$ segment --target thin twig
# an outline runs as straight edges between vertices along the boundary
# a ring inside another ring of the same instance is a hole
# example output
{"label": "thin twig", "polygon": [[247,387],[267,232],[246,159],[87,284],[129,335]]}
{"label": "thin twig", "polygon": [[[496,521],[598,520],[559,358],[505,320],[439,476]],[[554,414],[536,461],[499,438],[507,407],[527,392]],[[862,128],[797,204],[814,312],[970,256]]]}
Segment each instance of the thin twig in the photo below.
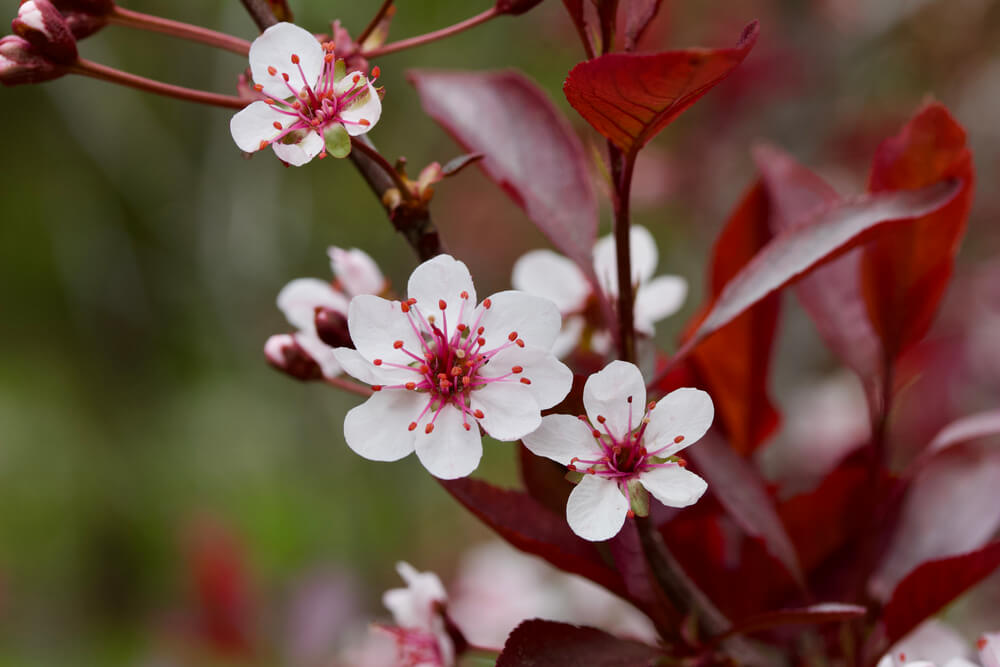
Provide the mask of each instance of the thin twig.
{"label": "thin twig", "polygon": [[366,397],[371,396],[374,392],[370,387],[339,377],[324,378],[324,381],[331,386],[341,389]]}
{"label": "thin twig", "polygon": [[635,363],[634,299],[632,281],[630,246],[630,190],[635,161],[634,153],[625,154],[609,140],[608,145],[614,191],[614,229],[618,287],[617,306],[618,310],[617,337],[620,359]]}
{"label": "thin twig", "polygon": [[368,51],[362,51],[361,55],[367,59],[374,58],[446,38],[486,22],[501,14],[493,7],[475,16],[454,25],[429,33],[387,44]]}
{"label": "thin twig", "polygon": [[110,23],[156,32],[194,41],[224,49],[243,56],[247,56],[249,52],[250,42],[237,37],[198,26],[185,23],[126,9],[116,5],[107,18]]}
{"label": "thin twig", "polygon": [[384,1],[370,22],[366,27],[357,37],[355,41],[359,45],[363,44],[366,39],[372,34],[393,4],[395,0],[384,0]]}
{"label": "thin twig", "polygon": [[249,102],[237,97],[218,94],[174,85],[146,78],[83,59],[79,59],[69,70],[74,73],[160,95],[197,103],[233,109],[243,109]]}
{"label": "thin twig", "polygon": [[240,0],[254,21],[258,28],[262,32],[271,26],[279,22],[272,9],[266,0]]}

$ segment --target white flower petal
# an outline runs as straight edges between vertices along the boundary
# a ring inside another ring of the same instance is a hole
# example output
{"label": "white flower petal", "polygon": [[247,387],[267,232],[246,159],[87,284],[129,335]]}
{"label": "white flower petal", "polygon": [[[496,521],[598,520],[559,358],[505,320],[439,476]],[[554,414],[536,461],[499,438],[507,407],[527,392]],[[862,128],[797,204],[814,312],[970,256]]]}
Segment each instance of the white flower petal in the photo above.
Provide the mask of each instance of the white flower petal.
{"label": "white flower petal", "polygon": [[579,536],[590,541],[601,541],[609,539],[618,534],[624,524],[629,507],[626,499],[619,489],[617,483],[595,475],[586,475],[583,479],[572,491],[567,502],[566,515],[570,528]]}
{"label": "white flower petal", "polygon": [[483,452],[481,436],[475,419],[469,414],[463,422],[463,412],[452,404],[444,407],[434,421],[434,429],[427,434],[423,426],[417,429],[415,441],[416,454],[423,465],[431,474],[440,479],[453,479],[467,476],[477,468]]}
{"label": "white flower petal", "polygon": [[325,145],[323,137],[315,131],[308,131],[297,143],[284,143],[280,141],[271,144],[274,151],[279,159],[293,166],[301,166],[309,162],[324,149]]}
{"label": "white flower petal", "polygon": [[392,589],[383,594],[383,602],[392,614],[397,625],[404,628],[418,628],[429,632],[434,630],[434,620],[437,615],[435,603],[446,601],[447,597],[443,586],[437,575],[432,572],[420,572],[407,563],[398,562],[396,568],[408,588]]}
{"label": "white flower petal", "polygon": [[262,140],[269,142],[280,134],[281,130],[275,128],[273,123],[277,121],[283,125],[288,122],[289,117],[281,113],[263,101],[255,101],[236,113],[230,120],[230,129],[232,137],[239,148],[246,152],[255,152],[260,149]]}
{"label": "white flower petal", "polygon": [[551,351],[553,355],[560,359],[564,358],[572,352],[577,346],[580,341],[585,324],[583,317],[573,315],[564,319],[562,328],[556,338],[552,345]]}
{"label": "white flower petal", "polygon": [[604,455],[592,435],[590,427],[576,417],[563,414],[554,414],[543,417],[539,428],[522,438],[524,445],[533,453],[553,460],[567,466],[574,457],[588,460]]}
{"label": "white flower petal", "polygon": [[345,314],[348,308],[348,300],[344,295],[337,291],[327,282],[312,278],[301,278],[293,280],[284,286],[277,296],[277,305],[291,325],[304,332],[315,333],[315,308],[320,307],[326,307]]}
{"label": "white flower petal", "polygon": [[407,428],[416,419],[427,402],[427,396],[404,390],[385,390],[375,393],[364,403],[350,410],[344,420],[344,434],[348,446],[359,455],[372,461],[397,461],[414,451],[414,432]]}
{"label": "white flower petal", "polygon": [[980,645],[980,657],[983,663],[983,667],[1000,667],[1000,633],[988,633],[982,636],[982,642]]}
{"label": "white flower petal", "polygon": [[634,308],[634,315],[636,328],[645,333],[652,335],[654,323],[663,319],[677,312],[683,304],[686,297],[688,288],[686,280],[678,276],[659,276],[646,283],[640,285],[637,291]]}
{"label": "white flower petal", "polygon": [[[270,27],[254,40],[249,50],[249,62],[254,83],[262,85],[264,93],[277,99],[289,98],[292,94],[282,78],[282,73],[289,74],[289,83],[297,93],[306,85],[313,87],[317,84],[324,67],[324,55],[323,48],[311,33],[291,23],[283,22]],[[299,63],[305,76],[304,82],[297,66],[291,62],[293,53],[299,57]],[[274,68],[274,75],[269,72],[269,66]]]}
{"label": "white flower petal", "polygon": [[[355,86],[363,86],[363,90],[357,93],[345,107],[341,108],[338,115],[349,135],[356,136],[366,133],[372,129],[380,118],[382,107],[378,94],[374,86],[369,82],[362,84],[361,82],[367,80],[363,72],[352,72],[334,86],[338,96],[344,94]],[[360,77],[357,85],[353,81],[354,76]],[[362,124],[363,120],[367,121],[368,125]]]}
{"label": "white flower petal", "polygon": [[[645,413],[646,393],[645,383],[639,370],[634,364],[621,361],[612,361],[605,368],[589,377],[584,385],[583,400],[587,415],[594,427],[603,431],[603,427],[599,423],[599,416],[605,417],[607,427],[616,438],[623,438],[627,433],[630,422],[633,428],[638,427]],[[632,397],[632,402],[627,401],[628,397]]]}
{"label": "white flower petal", "polygon": [[[449,336],[459,322],[459,313],[463,312],[462,321],[468,322],[475,309],[476,299],[476,292],[467,266],[449,255],[439,255],[424,262],[415,269],[408,280],[407,296],[417,300],[417,306],[426,318],[434,317],[438,327],[442,325],[439,301],[444,301],[446,305],[445,313]],[[460,297],[463,292],[468,294],[467,300]]]}
{"label": "white flower petal", "polygon": [[375,366],[354,349],[343,347],[331,349],[335,360],[346,373],[366,384],[373,385],[383,385],[402,384],[409,381],[419,382],[419,374],[415,371],[379,366]]}
{"label": "white flower petal", "polygon": [[689,506],[698,501],[707,489],[707,483],[702,478],[679,465],[669,465],[644,472],[639,475],[639,481],[659,502],[670,507],[680,508]]}
{"label": "white flower petal", "polygon": [[544,350],[529,346],[523,348],[512,346],[497,353],[478,373],[483,377],[500,377],[509,374],[515,366],[520,366],[523,372],[511,376],[513,382],[525,377],[531,384],[524,385],[533,395],[540,409],[549,409],[564,399],[571,389],[573,376],[572,371],[553,355]]}
{"label": "white flower petal", "polygon": [[333,348],[327,345],[316,336],[306,333],[298,333],[294,336],[296,341],[316,362],[320,367],[324,376],[328,378],[332,378],[337,376],[341,373],[342,369],[336,358]]}
{"label": "white flower petal", "polygon": [[490,436],[500,441],[513,441],[521,438],[538,428],[541,422],[540,409],[535,399],[525,386],[519,383],[496,382],[471,392],[471,406],[473,410],[481,410],[485,416],[478,421]]}
{"label": "white flower petal", "polygon": [[[653,237],[645,227],[632,225],[630,229],[630,238],[631,276],[633,284],[645,283],[653,276],[658,260],[658,251]],[[618,287],[616,245],[614,235],[608,235],[598,240],[595,245],[593,254],[595,271],[600,285],[607,295],[618,296]]]}
{"label": "white flower petal", "polygon": [[564,314],[578,311],[583,308],[590,293],[590,285],[582,271],[570,259],[549,250],[533,250],[518,258],[513,268],[512,283],[514,289],[549,299]]}
{"label": "white flower petal", "polygon": [[[649,412],[649,421],[644,436],[644,443],[648,451],[655,452],[666,446],[669,447],[656,455],[664,457],[672,455],[697,441],[707,432],[714,418],[714,405],[709,395],[703,391],[691,388],[681,388],[675,390],[659,401],[654,409]],[[675,442],[678,436],[682,437],[681,442]]]}
{"label": "white flower petal", "polygon": [[[372,295],[360,295],[351,300],[348,312],[348,326],[351,338],[360,354],[369,361],[380,359],[385,362],[407,365],[414,362],[413,358],[407,355],[406,350],[420,357],[423,353],[422,339],[418,339],[407,315],[403,313],[399,302],[391,301]],[[403,348],[395,348],[396,341],[403,341]]]}
{"label": "white flower petal", "polygon": [[334,246],[328,249],[332,270],[334,274],[348,294],[354,296],[362,294],[380,294],[386,286],[386,280],[375,261],[366,253],[362,250],[355,248],[347,250]]}
{"label": "white flower petal", "polygon": [[548,299],[518,291],[510,290],[497,293],[490,296],[491,307],[487,309],[481,306],[482,317],[480,323],[485,329],[483,336],[487,340],[486,349],[495,348],[507,342],[508,337],[513,331],[528,345],[550,352],[561,327],[561,318],[558,308]]}

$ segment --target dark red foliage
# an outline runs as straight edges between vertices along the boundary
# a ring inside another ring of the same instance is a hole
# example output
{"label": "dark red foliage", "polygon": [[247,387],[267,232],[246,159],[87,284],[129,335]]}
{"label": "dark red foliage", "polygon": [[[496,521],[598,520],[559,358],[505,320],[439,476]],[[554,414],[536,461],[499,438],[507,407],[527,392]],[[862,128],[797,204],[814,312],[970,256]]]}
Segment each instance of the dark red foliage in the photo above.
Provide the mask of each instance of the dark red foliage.
{"label": "dark red foliage", "polygon": [[218,526],[207,524],[200,527],[190,543],[189,552],[190,569],[197,601],[196,630],[202,640],[218,652],[233,654],[250,653],[250,637],[249,618],[250,612],[249,579],[245,569],[242,550],[235,539]]}
{"label": "dark red foliage", "polygon": [[665,656],[661,650],[638,642],[620,639],[595,628],[583,627],[550,621],[534,619],[522,623],[511,633],[497,662],[497,667],[564,667],[568,665],[586,665],[590,667],[649,667]]}
{"label": "dark red foliage", "polygon": [[495,6],[497,11],[504,14],[519,15],[529,11],[542,2],[542,0],[497,0]]}
{"label": "dark red foliage", "polygon": [[[745,27],[735,48],[715,49],[694,48],[646,55],[628,54],[608,54],[580,64],[572,69],[564,85],[564,92],[570,104],[601,134],[627,153],[633,155],[681,113],[732,72],[751,50],[759,35],[759,25],[755,21]],[[571,16],[579,13],[572,9]]]}

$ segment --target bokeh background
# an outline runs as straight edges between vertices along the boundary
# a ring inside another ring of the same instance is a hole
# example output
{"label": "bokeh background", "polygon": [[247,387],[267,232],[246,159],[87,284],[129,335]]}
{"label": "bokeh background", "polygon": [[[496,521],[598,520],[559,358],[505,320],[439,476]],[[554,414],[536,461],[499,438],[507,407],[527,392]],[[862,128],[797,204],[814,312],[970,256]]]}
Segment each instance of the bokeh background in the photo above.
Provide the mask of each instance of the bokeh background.
{"label": "bokeh background", "polygon": [[[268,335],[289,329],[273,302],[281,286],[297,276],[329,277],[326,246],[361,247],[377,259],[393,283],[401,287],[417,261],[352,168],[333,159],[287,170],[268,153],[244,160],[228,134],[229,111],[186,104],[76,77],[0,91],[4,131],[0,185],[0,655],[0,665],[80,665],[187,664],[189,646],[203,640],[222,664],[292,664],[290,615],[310,592],[332,588],[333,619],[324,640],[333,646],[383,612],[380,591],[398,584],[392,565],[401,558],[450,580],[467,548],[490,538],[411,458],[391,465],[361,460],[344,446],[341,420],[357,399],[321,385],[295,382],[267,367],[261,349]],[[754,174],[748,148],[759,139],[773,140],[848,193],[862,191],[873,149],[931,94],[948,105],[970,133],[979,179],[975,208],[941,326],[977,330],[970,358],[994,369],[981,385],[997,389],[1000,316],[998,285],[1000,140],[1000,3],[983,0],[709,0],[668,0],[642,47],[646,50],[734,44],[742,24],[760,18],[761,40],[741,68],[652,143],[640,161],[634,196],[637,222],[648,225],[661,245],[660,271],[686,276],[692,293],[683,312],[657,329],[667,350],[700,301],[710,243]],[[428,161],[446,161],[462,152],[422,111],[404,75],[408,68],[521,69],[535,79],[595,147],[600,144],[566,104],[559,87],[582,53],[560,2],[548,0],[527,15],[497,20],[451,39],[380,59],[385,111],[371,138],[389,158],[405,155],[414,174]],[[508,287],[511,264],[526,249],[547,245],[520,210],[474,168],[438,186],[432,212],[450,251],[470,265],[481,295]],[[164,81],[230,93],[245,62],[237,56],[158,35],[109,27],[79,45],[89,59]],[[837,385],[838,370],[798,308],[788,299],[772,386],[789,424],[772,451],[786,451],[802,391],[835,382],[831,430],[850,422],[857,387]],[[236,0],[129,0],[124,6],[253,38],[255,28]],[[400,0],[390,37],[398,39],[446,26],[489,7],[486,0]],[[319,33],[336,17],[354,34],[366,24],[378,1],[290,0],[299,24]],[[488,442],[481,474],[501,484],[517,484],[512,446]],[[238,619],[235,630],[211,626],[213,613]],[[962,399],[975,407],[996,397],[986,390]]]}

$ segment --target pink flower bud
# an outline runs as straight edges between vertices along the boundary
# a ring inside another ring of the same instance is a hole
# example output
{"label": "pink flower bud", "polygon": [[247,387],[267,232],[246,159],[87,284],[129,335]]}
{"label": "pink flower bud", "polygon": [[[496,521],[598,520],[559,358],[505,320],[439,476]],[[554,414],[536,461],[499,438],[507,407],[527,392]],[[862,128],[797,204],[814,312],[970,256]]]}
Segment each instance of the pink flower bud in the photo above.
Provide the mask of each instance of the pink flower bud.
{"label": "pink flower bud", "polygon": [[268,363],[278,370],[283,372],[290,376],[303,381],[317,380],[323,377],[322,370],[315,360],[298,344],[293,335],[287,334],[278,334],[270,337],[265,344],[264,350]]}
{"label": "pink flower bud", "polygon": [[315,317],[315,326],[317,335],[322,342],[334,348],[342,347],[356,348],[349,333],[347,319],[344,314],[330,308],[317,307]]}
{"label": "pink flower bud", "polygon": [[52,0],[53,4],[63,15],[67,24],[75,38],[79,40],[96,32],[107,24],[107,17],[115,10],[115,3],[110,0]]}
{"label": "pink flower bud", "polygon": [[35,83],[39,83],[60,77],[68,72],[68,67],[52,61],[37,52],[27,40],[18,36],[11,35],[0,38],[0,83],[6,86]]}
{"label": "pink flower bud", "polygon": [[49,0],[29,0],[20,5],[17,16],[12,22],[12,28],[15,33],[29,42],[38,53],[57,63],[69,65],[77,60],[76,41],[65,19]]}

